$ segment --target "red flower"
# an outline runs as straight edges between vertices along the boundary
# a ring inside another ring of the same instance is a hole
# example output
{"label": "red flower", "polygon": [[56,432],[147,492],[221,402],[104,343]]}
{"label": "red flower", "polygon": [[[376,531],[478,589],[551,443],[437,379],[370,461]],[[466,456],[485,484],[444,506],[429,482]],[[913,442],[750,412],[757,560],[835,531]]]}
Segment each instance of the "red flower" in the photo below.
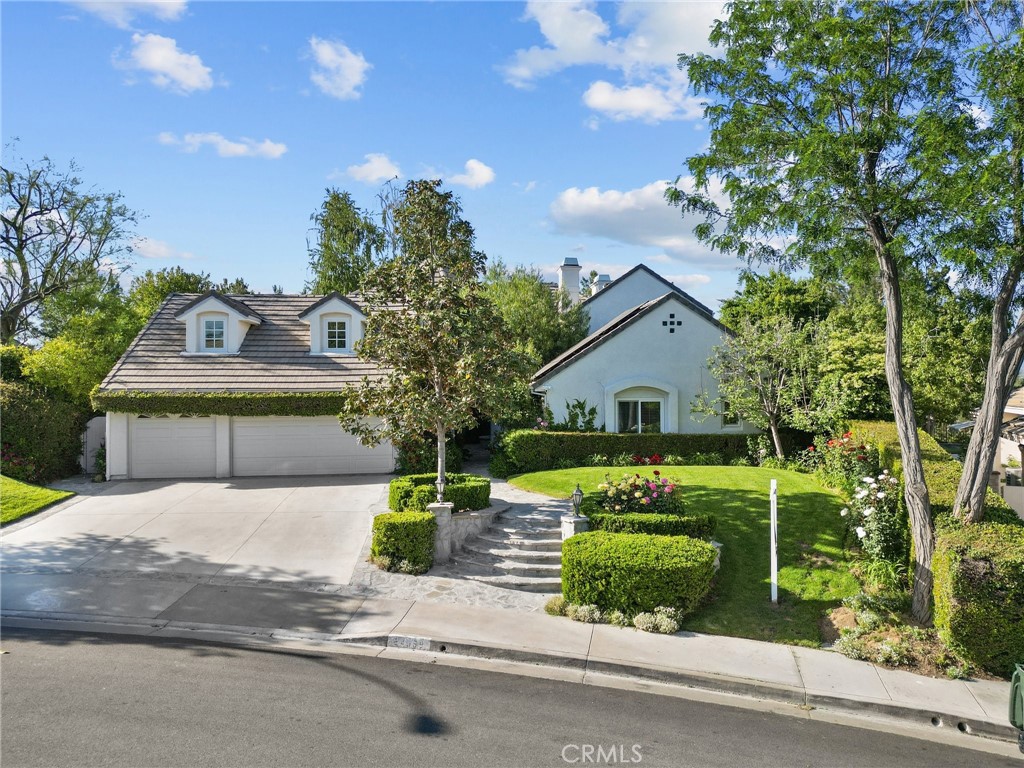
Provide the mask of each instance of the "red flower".
{"label": "red flower", "polygon": [[864,455],[858,454],[856,458],[860,461],[864,461],[866,458]]}
{"label": "red flower", "polygon": [[814,452],[815,450],[815,446],[811,445],[812,446],[809,446],[807,450],[810,452]]}

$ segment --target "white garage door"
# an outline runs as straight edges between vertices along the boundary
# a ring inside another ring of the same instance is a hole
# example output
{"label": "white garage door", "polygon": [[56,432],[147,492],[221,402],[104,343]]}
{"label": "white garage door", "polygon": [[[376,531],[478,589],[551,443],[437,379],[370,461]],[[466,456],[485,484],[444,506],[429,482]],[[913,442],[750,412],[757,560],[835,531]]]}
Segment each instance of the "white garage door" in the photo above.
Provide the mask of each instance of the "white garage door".
{"label": "white garage door", "polygon": [[215,473],[215,420],[211,417],[136,417],[131,420],[130,453],[130,477],[137,478],[213,477]]}
{"label": "white garage door", "polygon": [[392,447],[388,442],[372,449],[361,445],[353,435],[342,431],[335,416],[321,417],[237,417],[232,419],[232,474],[236,476],[381,473],[393,471]]}

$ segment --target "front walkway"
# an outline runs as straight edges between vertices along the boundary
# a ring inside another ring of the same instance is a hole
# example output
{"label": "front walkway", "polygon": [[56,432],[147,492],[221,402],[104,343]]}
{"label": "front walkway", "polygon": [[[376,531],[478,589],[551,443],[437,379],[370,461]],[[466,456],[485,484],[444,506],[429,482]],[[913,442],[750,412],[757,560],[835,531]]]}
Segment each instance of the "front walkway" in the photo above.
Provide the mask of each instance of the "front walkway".
{"label": "front walkway", "polygon": [[[542,610],[550,595],[501,588],[461,577],[457,553],[452,564],[435,566],[427,574],[416,576],[382,571],[368,562],[370,543],[369,536],[355,567],[351,582],[344,593],[360,596],[419,601],[432,601],[479,607],[500,608],[533,612]],[[517,489],[502,480],[492,479],[492,503],[496,506],[509,506],[503,519],[530,520],[540,517],[547,519],[557,518],[569,511],[569,502]],[[388,511],[384,505],[371,510],[379,513]],[[479,473],[481,468],[473,467],[466,470]]]}

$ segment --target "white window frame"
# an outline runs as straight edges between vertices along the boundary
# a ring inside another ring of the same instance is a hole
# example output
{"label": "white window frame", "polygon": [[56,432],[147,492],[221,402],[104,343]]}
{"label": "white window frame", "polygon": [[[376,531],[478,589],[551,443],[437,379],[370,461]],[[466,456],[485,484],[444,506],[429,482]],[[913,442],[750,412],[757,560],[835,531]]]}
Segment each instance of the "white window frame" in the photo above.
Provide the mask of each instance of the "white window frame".
{"label": "white window frame", "polygon": [[[326,313],[320,317],[320,354],[329,355],[348,355],[352,353],[352,339],[353,329],[351,316],[339,313]],[[343,323],[344,347],[330,347],[330,326],[333,323]]]}
{"label": "white window frame", "polygon": [[730,404],[727,400],[722,402],[721,427],[724,430],[738,430],[742,428],[742,421],[739,416],[733,413],[732,416],[732,420],[729,419],[730,413]]}
{"label": "white window frame", "polygon": [[[659,405],[659,424],[658,433],[665,433],[666,402],[665,398],[641,397],[615,398],[615,410],[616,432],[622,434],[636,433],[641,434],[655,434],[651,432],[642,432],[642,411],[644,403],[653,403]],[[635,430],[623,430],[620,421],[620,405],[626,403],[637,403],[637,422]]]}
{"label": "white window frame", "polygon": [[[227,339],[228,325],[226,315],[204,315],[200,317],[200,351],[205,353],[216,354],[224,354],[227,350]],[[214,326],[212,338],[208,330],[209,324],[219,324],[219,339],[217,335],[218,329]],[[220,346],[209,344],[211,337],[214,342],[220,340]]]}

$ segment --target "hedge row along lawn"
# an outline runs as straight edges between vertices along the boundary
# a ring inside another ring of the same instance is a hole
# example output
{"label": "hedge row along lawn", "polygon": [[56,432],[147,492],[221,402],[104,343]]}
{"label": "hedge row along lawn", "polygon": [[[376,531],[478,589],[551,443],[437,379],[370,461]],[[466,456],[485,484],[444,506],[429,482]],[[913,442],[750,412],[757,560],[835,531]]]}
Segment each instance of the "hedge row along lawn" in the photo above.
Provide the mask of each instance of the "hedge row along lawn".
{"label": "hedge row along lawn", "polygon": [[[665,476],[681,481],[688,513],[709,512],[719,519],[715,539],[723,543],[722,566],[708,603],[684,619],[682,628],[694,631],[816,647],[821,643],[819,623],[826,611],[836,606],[842,598],[858,593],[860,586],[850,571],[851,560],[843,547],[844,528],[839,512],[843,505],[840,497],[820,486],[813,476],[789,471],[746,467],[704,466],[662,466],[656,468]],[[637,471],[650,478],[655,468],[588,467],[523,474],[509,480],[513,486],[559,498],[568,498],[578,481],[585,491],[593,491],[608,473],[614,479],[623,473]],[[779,480],[779,607],[771,605],[769,579],[769,486],[772,478]]]}
{"label": "hedge row along lawn", "polygon": [[0,475],[0,523],[7,524],[34,513],[56,502],[74,495],[73,492],[54,490],[25,483]]}

